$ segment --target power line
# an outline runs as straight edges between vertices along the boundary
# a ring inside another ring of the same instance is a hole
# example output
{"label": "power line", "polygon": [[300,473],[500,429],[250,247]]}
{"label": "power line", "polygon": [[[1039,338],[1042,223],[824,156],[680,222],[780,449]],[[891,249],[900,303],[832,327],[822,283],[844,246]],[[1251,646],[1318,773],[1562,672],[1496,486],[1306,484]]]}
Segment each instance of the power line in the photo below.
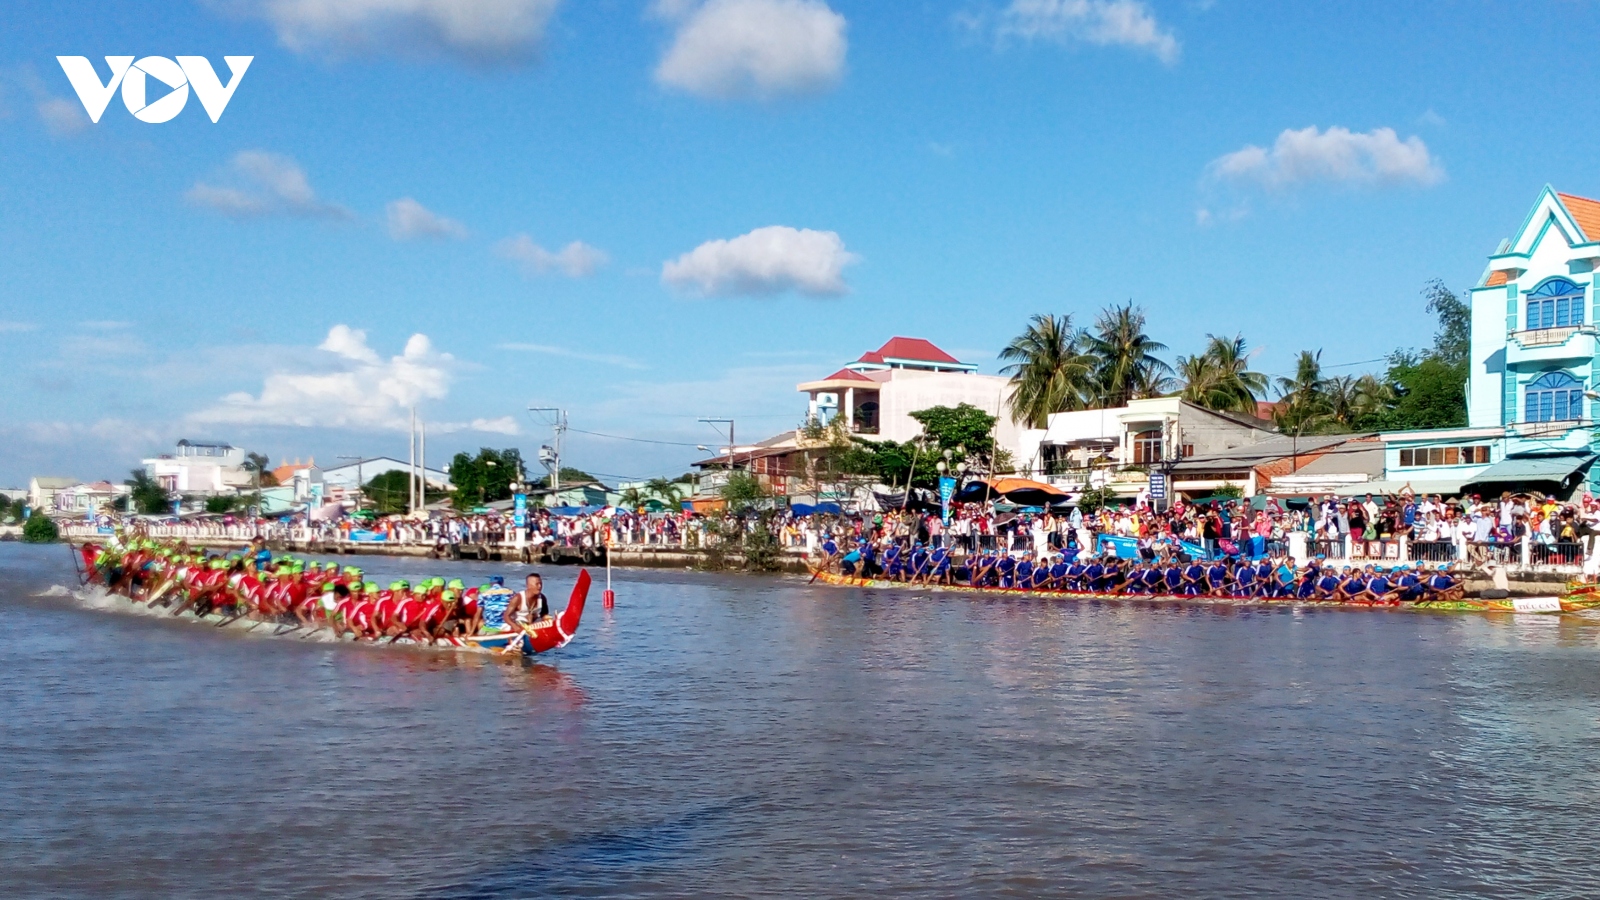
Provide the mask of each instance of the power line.
{"label": "power line", "polygon": [[632,442],[673,446],[698,447],[703,445],[694,443],[678,442],[649,439],[603,433],[568,427],[569,431],[587,435]]}

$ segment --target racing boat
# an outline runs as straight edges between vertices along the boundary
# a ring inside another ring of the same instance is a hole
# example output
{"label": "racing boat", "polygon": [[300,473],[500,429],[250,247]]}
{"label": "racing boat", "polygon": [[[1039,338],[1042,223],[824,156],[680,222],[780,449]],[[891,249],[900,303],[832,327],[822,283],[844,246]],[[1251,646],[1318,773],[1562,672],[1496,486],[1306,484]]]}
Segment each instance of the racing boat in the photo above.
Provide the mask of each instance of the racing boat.
{"label": "racing boat", "polygon": [[1127,594],[1118,595],[1074,591],[913,583],[844,575],[812,567],[812,581],[837,586],[877,589],[906,589],[935,592],[954,592],[996,596],[1071,599],[1133,605],[1203,605],[1212,606],[1385,608],[1389,609],[1532,613],[1571,613],[1600,608],[1600,592],[1595,585],[1570,585],[1563,596],[1511,597],[1496,599],[1470,598],[1450,601],[1438,600],[1381,602],[1292,598]]}

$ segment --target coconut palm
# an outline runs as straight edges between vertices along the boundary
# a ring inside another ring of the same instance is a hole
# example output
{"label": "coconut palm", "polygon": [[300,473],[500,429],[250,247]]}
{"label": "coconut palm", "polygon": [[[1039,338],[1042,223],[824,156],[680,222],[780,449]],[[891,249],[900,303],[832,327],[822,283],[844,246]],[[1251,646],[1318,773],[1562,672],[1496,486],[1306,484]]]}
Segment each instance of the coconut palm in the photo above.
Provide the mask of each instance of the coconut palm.
{"label": "coconut palm", "polygon": [[1105,407],[1125,406],[1129,400],[1161,394],[1170,386],[1171,366],[1153,354],[1169,349],[1165,345],[1150,338],[1145,332],[1146,318],[1143,311],[1131,303],[1103,310],[1097,319],[1093,331],[1084,333],[1083,348],[1094,360],[1091,378],[1098,404]]}
{"label": "coconut palm", "polygon": [[1208,342],[1204,352],[1194,357],[1179,357],[1179,373],[1184,384],[1180,396],[1192,403],[1212,409],[1255,415],[1258,397],[1265,394],[1268,387],[1268,376],[1249,370],[1249,354],[1245,340],[1240,334],[1231,339],[1207,334]]}
{"label": "coconut palm", "polygon": [[681,501],[679,483],[657,477],[646,482],[645,488],[663,503],[667,509],[676,511]]}
{"label": "coconut palm", "polygon": [[1343,430],[1352,430],[1382,413],[1394,398],[1393,389],[1370,373],[1359,377],[1341,376],[1326,380],[1324,392],[1327,422]]}
{"label": "coconut palm", "polygon": [[1293,377],[1277,377],[1276,386],[1281,401],[1274,412],[1274,421],[1282,431],[1300,433],[1315,429],[1328,412],[1325,381],[1322,376],[1320,364],[1321,351],[1307,351],[1300,352]]}
{"label": "coconut palm", "polygon": [[1012,379],[1008,401],[1013,419],[1031,428],[1046,428],[1051,413],[1085,408],[1093,361],[1080,350],[1082,340],[1080,332],[1073,327],[1071,315],[1038,314],[1031,317],[1027,328],[1000,352],[999,359],[1009,363],[999,371]]}

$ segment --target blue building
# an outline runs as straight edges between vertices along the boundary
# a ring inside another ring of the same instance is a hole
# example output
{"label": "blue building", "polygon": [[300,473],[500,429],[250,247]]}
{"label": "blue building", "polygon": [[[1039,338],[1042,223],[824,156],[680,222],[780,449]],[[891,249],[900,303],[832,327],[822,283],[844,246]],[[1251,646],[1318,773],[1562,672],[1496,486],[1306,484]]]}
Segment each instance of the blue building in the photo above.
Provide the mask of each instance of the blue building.
{"label": "blue building", "polygon": [[1477,493],[1496,496],[1502,491],[1535,490],[1564,497],[1589,489],[1590,468],[1600,447],[1594,427],[1600,396],[1595,390],[1600,371],[1593,289],[1596,268],[1600,263],[1600,201],[1559,193],[1546,186],[1518,231],[1492,254],[1478,285],[1471,290],[1471,365],[1467,390],[1469,424],[1467,428],[1385,434],[1385,482],[1410,483],[1418,493]]}

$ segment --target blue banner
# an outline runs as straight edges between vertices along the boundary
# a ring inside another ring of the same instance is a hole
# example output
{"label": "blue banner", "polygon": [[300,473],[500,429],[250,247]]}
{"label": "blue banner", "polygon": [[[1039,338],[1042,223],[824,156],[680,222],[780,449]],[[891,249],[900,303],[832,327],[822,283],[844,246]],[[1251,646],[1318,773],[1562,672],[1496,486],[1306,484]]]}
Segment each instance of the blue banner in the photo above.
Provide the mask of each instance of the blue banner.
{"label": "blue banner", "polygon": [[518,493],[513,496],[514,504],[514,527],[519,528],[524,528],[527,524],[527,495],[522,493]]}
{"label": "blue banner", "polygon": [[382,532],[360,529],[352,529],[349,533],[348,540],[352,542],[382,542],[387,541],[387,535]]}
{"label": "blue banner", "polygon": [[942,519],[945,524],[949,524],[950,516],[950,504],[956,489],[957,482],[956,478],[942,475],[939,479],[939,491]]}

